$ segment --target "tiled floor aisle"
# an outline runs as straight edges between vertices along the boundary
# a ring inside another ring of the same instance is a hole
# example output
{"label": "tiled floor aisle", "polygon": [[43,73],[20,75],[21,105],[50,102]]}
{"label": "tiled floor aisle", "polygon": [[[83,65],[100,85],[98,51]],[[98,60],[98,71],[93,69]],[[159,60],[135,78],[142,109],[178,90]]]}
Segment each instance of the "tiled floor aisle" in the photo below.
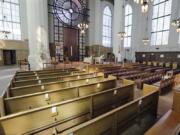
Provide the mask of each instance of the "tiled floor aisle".
{"label": "tiled floor aisle", "polygon": [[0,95],[4,94],[3,93],[7,88],[10,82],[10,81],[15,73],[18,69],[18,67],[14,66],[4,66],[6,67],[2,66],[4,67],[0,67]]}

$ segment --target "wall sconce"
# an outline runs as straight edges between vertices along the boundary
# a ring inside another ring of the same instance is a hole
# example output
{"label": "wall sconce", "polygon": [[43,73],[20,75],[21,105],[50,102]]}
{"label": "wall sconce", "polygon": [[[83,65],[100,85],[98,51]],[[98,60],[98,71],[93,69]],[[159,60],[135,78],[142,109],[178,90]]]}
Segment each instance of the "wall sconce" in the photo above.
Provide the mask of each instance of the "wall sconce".
{"label": "wall sconce", "polygon": [[45,90],[45,86],[43,84],[41,87],[41,90]]}
{"label": "wall sconce", "polygon": [[117,95],[117,90],[114,90],[113,95]]}
{"label": "wall sconce", "polygon": [[39,79],[38,75],[36,78],[37,79]]}
{"label": "wall sconce", "polygon": [[49,94],[45,94],[45,101],[49,101],[50,99]]}
{"label": "wall sconce", "polygon": [[52,117],[59,115],[58,114],[57,107],[52,107],[51,109]]}
{"label": "wall sconce", "polygon": [[78,74],[77,79],[80,79],[80,76]]}

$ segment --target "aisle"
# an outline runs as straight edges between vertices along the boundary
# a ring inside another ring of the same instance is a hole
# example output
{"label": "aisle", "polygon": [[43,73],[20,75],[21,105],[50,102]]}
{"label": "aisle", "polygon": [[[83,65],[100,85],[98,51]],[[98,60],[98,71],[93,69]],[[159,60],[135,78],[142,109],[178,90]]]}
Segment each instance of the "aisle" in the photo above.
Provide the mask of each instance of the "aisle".
{"label": "aisle", "polygon": [[12,78],[16,71],[20,69],[16,66],[1,66],[0,69],[0,94],[1,96],[6,89],[7,89]]}

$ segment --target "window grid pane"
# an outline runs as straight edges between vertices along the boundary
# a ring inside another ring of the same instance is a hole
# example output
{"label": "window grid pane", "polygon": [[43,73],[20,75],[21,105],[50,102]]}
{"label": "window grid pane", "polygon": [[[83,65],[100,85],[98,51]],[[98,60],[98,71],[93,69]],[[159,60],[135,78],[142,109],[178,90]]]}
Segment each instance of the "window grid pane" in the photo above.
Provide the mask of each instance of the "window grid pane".
{"label": "window grid pane", "polygon": [[124,39],[124,47],[131,47],[131,41],[132,33],[131,35],[132,29],[132,7],[130,5],[126,5],[125,10],[125,31],[126,35]]}
{"label": "window grid pane", "polygon": [[[19,0],[4,0],[4,2],[2,1],[0,1],[0,30],[3,31],[8,31],[11,33],[7,35],[6,39],[13,40],[21,40],[21,27],[20,20],[19,9],[20,5],[19,4]],[[4,39],[5,38],[4,36],[0,36],[0,39]]]}
{"label": "window grid pane", "polygon": [[103,15],[103,22],[102,37],[102,42],[103,46],[107,47],[111,47],[112,45],[112,14],[110,9],[108,6],[104,8]]}
{"label": "window grid pane", "polygon": [[153,7],[152,25],[151,36],[151,45],[166,45],[168,44],[169,32],[170,26],[171,10],[171,0],[154,0]]}

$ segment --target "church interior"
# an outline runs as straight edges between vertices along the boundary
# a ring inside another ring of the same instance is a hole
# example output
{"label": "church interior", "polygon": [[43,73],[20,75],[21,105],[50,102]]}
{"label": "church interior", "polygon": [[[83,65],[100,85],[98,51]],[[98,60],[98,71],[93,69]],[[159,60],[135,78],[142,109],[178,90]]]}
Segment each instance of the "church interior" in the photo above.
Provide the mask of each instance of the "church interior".
{"label": "church interior", "polygon": [[0,0],[0,135],[180,135],[180,0]]}

